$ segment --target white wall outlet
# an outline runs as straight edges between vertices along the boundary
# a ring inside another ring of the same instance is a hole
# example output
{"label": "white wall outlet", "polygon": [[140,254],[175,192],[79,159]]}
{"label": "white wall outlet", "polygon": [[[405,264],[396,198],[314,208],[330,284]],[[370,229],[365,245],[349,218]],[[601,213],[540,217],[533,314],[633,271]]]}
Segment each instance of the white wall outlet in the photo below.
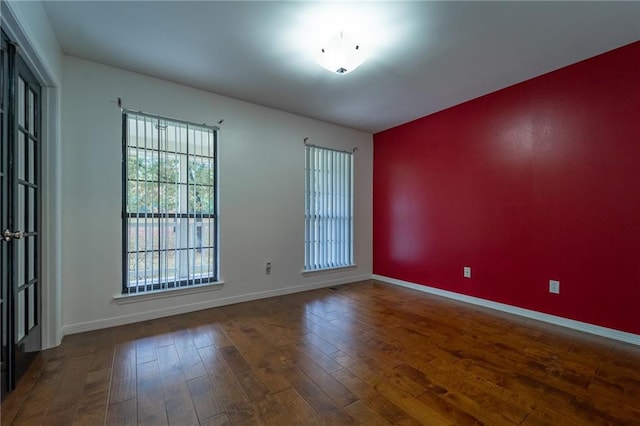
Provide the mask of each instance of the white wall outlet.
{"label": "white wall outlet", "polygon": [[549,291],[550,293],[559,294],[560,292],[560,282],[556,280],[549,280]]}
{"label": "white wall outlet", "polygon": [[268,276],[271,272],[271,270],[272,264],[271,266],[271,261],[267,261],[265,265],[265,272]]}
{"label": "white wall outlet", "polygon": [[463,276],[466,278],[471,278],[471,267],[468,267],[466,265],[463,269]]}

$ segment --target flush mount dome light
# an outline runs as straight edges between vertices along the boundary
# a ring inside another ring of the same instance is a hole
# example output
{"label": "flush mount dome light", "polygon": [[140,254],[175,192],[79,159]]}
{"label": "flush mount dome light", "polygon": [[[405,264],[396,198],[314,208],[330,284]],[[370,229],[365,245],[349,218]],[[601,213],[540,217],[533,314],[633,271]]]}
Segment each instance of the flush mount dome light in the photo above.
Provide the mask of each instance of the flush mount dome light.
{"label": "flush mount dome light", "polygon": [[317,63],[329,71],[339,74],[346,74],[352,71],[362,64],[366,58],[366,53],[359,44],[347,36],[342,31],[329,39],[320,50],[316,58]]}

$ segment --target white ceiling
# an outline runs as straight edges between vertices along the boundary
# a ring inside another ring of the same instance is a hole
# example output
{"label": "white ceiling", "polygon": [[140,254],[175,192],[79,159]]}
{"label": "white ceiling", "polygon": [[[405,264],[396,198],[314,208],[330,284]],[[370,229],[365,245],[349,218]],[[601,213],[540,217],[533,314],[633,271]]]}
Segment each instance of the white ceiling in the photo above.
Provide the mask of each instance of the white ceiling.
{"label": "white ceiling", "polygon": [[[640,2],[312,2],[114,1],[43,1],[44,5],[63,50],[66,54],[161,78],[258,104],[370,132],[380,131],[593,56],[640,39]],[[370,56],[361,67],[347,75],[334,75],[318,66],[313,59],[316,50],[323,41],[341,29],[358,37]]]}

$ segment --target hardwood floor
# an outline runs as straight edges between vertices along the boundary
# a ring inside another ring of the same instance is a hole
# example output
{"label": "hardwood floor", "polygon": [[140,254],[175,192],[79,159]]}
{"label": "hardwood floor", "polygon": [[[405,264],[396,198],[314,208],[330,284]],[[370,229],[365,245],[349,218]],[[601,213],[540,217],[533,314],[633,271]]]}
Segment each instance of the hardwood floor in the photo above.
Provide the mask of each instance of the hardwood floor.
{"label": "hardwood floor", "polygon": [[61,346],[43,352],[15,390],[2,404],[2,424],[117,425],[302,425],[349,424],[373,425],[518,424],[580,425],[597,424],[640,425],[640,347],[601,338],[369,280],[343,286],[251,302],[66,337]]}

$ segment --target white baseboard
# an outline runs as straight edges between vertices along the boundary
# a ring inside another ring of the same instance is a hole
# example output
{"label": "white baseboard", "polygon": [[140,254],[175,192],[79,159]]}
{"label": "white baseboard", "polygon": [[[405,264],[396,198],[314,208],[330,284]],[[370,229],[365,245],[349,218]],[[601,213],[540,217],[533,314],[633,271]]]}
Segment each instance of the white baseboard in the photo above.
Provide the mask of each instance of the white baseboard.
{"label": "white baseboard", "polygon": [[492,309],[544,322],[612,339],[629,343],[636,345],[640,345],[640,335],[617,330],[569,319],[501,303],[453,292],[413,283],[392,278],[375,274],[372,274],[372,279],[444,297]]}
{"label": "white baseboard", "polygon": [[295,293],[371,279],[371,274],[358,276],[345,278],[305,285],[295,286],[222,298],[215,299],[183,305],[109,318],[79,323],[64,325],[62,332],[62,336],[123,325],[181,314],[249,301]]}

